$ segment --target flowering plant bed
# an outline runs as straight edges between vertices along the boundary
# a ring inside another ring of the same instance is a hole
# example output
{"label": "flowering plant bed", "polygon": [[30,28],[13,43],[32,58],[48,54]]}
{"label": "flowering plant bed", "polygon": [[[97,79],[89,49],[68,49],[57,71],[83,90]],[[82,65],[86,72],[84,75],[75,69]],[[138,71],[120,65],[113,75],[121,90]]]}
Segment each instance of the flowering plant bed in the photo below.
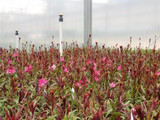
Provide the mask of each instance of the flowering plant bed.
{"label": "flowering plant bed", "polygon": [[28,120],[33,119],[42,120],[40,119],[57,120],[76,120],[80,119],[89,120],[134,120],[138,119],[143,120],[159,120],[160,116],[160,50],[142,50],[138,47],[135,51],[128,47],[124,49],[121,45],[120,48],[112,47],[114,48],[105,48],[103,45],[100,49],[97,44],[94,48],[88,47],[79,47],[75,44],[73,44],[64,48],[62,57],[60,57],[59,51],[53,44],[48,49],[42,46],[37,50],[33,45],[28,53],[24,47],[22,50],[8,49],[0,48],[0,115],[2,119],[11,120],[26,119]]}

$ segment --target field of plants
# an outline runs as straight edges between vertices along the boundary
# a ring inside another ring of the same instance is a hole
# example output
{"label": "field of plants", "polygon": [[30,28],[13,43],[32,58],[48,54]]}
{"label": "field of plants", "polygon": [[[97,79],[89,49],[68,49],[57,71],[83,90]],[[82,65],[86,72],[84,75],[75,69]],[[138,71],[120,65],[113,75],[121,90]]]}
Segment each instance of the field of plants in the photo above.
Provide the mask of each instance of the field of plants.
{"label": "field of plants", "polygon": [[59,49],[53,44],[47,48],[43,46],[37,48],[33,45],[28,49],[25,47],[21,50],[10,48],[11,49],[0,48],[0,119],[13,120],[92,120],[160,120],[160,50],[151,49],[151,50],[137,48],[133,49],[128,46],[126,47],[121,46],[119,47],[106,48],[106,46],[98,47],[98,43],[93,47],[80,47],[75,42],[68,46],[66,45],[63,50],[63,56],[60,56]]}

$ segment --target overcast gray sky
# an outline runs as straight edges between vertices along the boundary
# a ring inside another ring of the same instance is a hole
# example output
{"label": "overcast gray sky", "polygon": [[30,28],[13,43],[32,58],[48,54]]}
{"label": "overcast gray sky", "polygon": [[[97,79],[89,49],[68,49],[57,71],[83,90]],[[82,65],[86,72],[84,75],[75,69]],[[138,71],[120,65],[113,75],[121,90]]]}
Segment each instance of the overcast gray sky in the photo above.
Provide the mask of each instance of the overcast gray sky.
{"label": "overcast gray sky", "polygon": [[[83,43],[83,0],[0,0],[0,46],[7,48],[11,43],[14,48],[15,44],[15,30],[18,30],[22,39],[22,42],[28,41],[32,41],[32,43],[39,45],[43,44],[50,45],[51,41],[58,44],[58,34],[59,28],[58,17],[59,13],[64,15],[64,21],[63,25],[64,33],[64,41],[70,42],[74,41],[78,41],[79,45]],[[160,18],[159,14],[160,8],[160,0],[93,0],[93,44],[97,41],[101,44],[106,44],[106,46],[113,46],[118,43],[118,45],[122,45],[126,46],[129,42],[130,35],[133,37],[132,46],[137,46],[139,42],[139,37],[141,37],[142,46],[144,47],[148,46],[148,41],[151,37],[154,42],[154,36],[157,35],[157,39],[160,35]],[[157,46],[160,47],[160,40],[157,41]],[[53,41],[52,36],[55,36]]]}

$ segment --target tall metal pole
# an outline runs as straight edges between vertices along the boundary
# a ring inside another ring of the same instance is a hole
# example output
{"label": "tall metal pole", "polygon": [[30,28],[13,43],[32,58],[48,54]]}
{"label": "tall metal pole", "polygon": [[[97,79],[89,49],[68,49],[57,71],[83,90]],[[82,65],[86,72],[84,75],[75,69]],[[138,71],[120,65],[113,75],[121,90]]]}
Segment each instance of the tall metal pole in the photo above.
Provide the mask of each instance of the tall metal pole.
{"label": "tall metal pole", "polygon": [[92,0],[84,0],[84,45],[87,46],[87,42],[89,39],[89,45],[92,46]]}
{"label": "tall metal pole", "polygon": [[18,50],[19,46],[19,35],[18,31],[15,32],[16,40],[16,47]]}
{"label": "tall metal pole", "polygon": [[62,27],[63,19],[63,15],[59,15],[59,40],[60,44],[59,42],[60,46],[60,49],[59,47],[60,52],[60,56],[62,56],[63,52],[63,47],[62,43],[63,39],[63,32]]}

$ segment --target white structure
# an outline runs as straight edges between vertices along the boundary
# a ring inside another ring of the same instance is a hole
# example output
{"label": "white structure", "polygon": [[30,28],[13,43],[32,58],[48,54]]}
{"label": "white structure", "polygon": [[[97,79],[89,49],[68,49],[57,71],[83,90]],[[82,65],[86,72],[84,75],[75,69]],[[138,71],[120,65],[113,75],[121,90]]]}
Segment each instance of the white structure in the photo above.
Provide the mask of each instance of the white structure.
{"label": "white structure", "polygon": [[87,46],[87,42],[89,38],[90,33],[91,34],[90,41],[89,40],[89,45],[92,46],[92,0],[84,0],[84,45]]}
{"label": "white structure", "polygon": [[131,120],[134,120],[133,113],[132,111],[136,111],[135,110],[133,107],[131,110]]}
{"label": "white structure", "polygon": [[63,39],[63,32],[62,27],[63,19],[63,15],[59,15],[59,42],[60,46],[59,44],[60,48],[59,46],[60,54],[61,57],[63,53],[63,47],[62,43]]}
{"label": "white structure", "polygon": [[18,31],[15,32],[16,40],[16,48],[19,49],[19,35]]}

